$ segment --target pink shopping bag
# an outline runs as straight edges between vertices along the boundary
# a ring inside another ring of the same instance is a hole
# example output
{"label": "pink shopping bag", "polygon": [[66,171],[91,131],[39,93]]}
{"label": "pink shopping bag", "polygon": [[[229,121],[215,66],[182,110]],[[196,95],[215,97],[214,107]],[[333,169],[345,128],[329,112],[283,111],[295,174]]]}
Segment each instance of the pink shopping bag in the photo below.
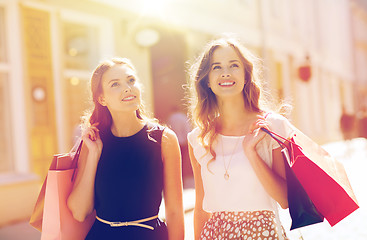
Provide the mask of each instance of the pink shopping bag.
{"label": "pink shopping bag", "polygon": [[41,236],[41,240],[81,240],[85,238],[95,219],[95,213],[91,214],[84,222],[80,222],[74,219],[71,212],[67,206],[67,199],[72,189],[74,183],[78,160],[82,144],[82,141],[78,147],[76,152],[71,151],[71,153],[55,155],[53,159],[46,178],[44,182],[38,198],[32,215],[30,220],[30,224],[37,229],[42,232]]}

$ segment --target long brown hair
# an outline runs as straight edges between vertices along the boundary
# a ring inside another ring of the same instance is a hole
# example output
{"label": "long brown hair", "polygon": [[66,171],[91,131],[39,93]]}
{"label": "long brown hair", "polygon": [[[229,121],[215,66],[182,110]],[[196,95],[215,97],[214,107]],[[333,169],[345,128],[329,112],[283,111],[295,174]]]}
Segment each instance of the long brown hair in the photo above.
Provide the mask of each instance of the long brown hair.
{"label": "long brown hair", "polygon": [[189,88],[191,92],[189,101],[191,117],[192,121],[200,128],[199,140],[209,153],[210,152],[214,159],[217,157],[212,147],[214,141],[217,135],[216,123],[216,119],[219,115],[218,103],[215,95],[209,87],[208,87],[210,67],[214,51],[218,48],[224,46],[229,46],[233,48],[244,65],[245,77],[245,84],[243,89],[244,103],[247,110],[260,113],[262,111],[260,107],[261,98],[260,93],[260,77],[259,59],[252,54],[236,39],[232,38],[219,38],[208,43],[201,55],[195,61],[190,70],[191,74]]}
{"label": "long brown hair", "polygon": [[[105,72],[111,68],[116,65],[125,65],[132,69],[136,74],[136,69],[128,58],[113,58],[112,59],[103,61],[97,66],[93,72],[90,83],[91,85],[91,90],[93,105],[93,110],[87,114],[83,117],[84,127],[86,127],[98,123],[98,129],[106,129],[111,127],[112,123],[112,117],[110,112],[107,107],[100,104],[98,100],[103,92],[102,85],[102,78]],[[143,103],[141,102],[136,111],[136,114],[139,119],[150,121],[154,121],[148,114]]]}

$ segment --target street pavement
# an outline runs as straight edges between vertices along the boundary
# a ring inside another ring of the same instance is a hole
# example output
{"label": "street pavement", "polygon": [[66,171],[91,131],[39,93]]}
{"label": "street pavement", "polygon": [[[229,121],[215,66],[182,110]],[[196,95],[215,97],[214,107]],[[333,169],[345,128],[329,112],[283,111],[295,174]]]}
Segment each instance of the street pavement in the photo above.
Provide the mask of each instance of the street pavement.
{"label": "street pavement", "polygon": [[[367,147],[367,139],[358,138],[347,142],[335,142],[323,146],[329,153],[343,164],[345,168],[350,182],[359,204],[360,208],[344,219],[333,227],[331,227],[326,220],[322,223],[317,224],[305,227],[298,230],[289,231],[291,220],[289,216],[288,210],[281,210],[280,217],[288,236],[293,240],[299,239],[308,240],[367,240]],[[34,229],[25,221],[0,228],[0,240],[40,240],[40,233]],[[195,195],[193,187],[193,181],[186,181],[184,193],[184,206],[186,211],[185,218],[185,240],[193,240],[193,208],[195,199]],[[164,208],[159,214],[164,216]]]}

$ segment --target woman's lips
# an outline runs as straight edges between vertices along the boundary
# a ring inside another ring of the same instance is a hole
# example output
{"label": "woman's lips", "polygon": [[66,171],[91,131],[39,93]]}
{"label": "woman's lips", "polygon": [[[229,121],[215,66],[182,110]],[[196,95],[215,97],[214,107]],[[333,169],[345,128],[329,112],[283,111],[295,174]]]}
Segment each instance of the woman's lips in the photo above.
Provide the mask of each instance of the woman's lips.
{"label": "woman's lips", "polygon": [[132,96],[128,96],[122,99],[122,101],[130,101],[136,98],[136,96],[130,95]]}
{"label": "woman's lips", "polygon": [[236,83],[233,81],[223,81],[225,82],[221,82],[217,85],[222,86],[232,86]]}

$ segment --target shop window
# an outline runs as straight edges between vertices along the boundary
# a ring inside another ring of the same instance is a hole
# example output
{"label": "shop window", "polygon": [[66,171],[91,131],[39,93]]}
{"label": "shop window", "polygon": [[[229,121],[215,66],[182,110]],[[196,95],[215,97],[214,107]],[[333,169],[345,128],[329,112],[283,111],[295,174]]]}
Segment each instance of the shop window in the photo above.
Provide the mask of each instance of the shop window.
{"label": "shop window", "polygon": [[80,128],[81,118],[91,106],[90,98],[89,94],[90,88],[89,83],[89,79],[82,78],[76,77],[65,78],[67,96],[68,96],[65,100],[65,104],[67,113],[66,116],[68,116],[67,121],[67,127],[69,131],[70,136],[67,136],[69,144],[74,144],[75,142],[81,134]]}
{"label": "shop window", "polygon": [[94,67],[98,60],[98,41],[97,43],[98,35],[98,31],[97,27],[80,24],[76,23],[68,22],[64,22],[63,25],[64,46],[64,50],[65,68],[67,69],[88,70]]}

